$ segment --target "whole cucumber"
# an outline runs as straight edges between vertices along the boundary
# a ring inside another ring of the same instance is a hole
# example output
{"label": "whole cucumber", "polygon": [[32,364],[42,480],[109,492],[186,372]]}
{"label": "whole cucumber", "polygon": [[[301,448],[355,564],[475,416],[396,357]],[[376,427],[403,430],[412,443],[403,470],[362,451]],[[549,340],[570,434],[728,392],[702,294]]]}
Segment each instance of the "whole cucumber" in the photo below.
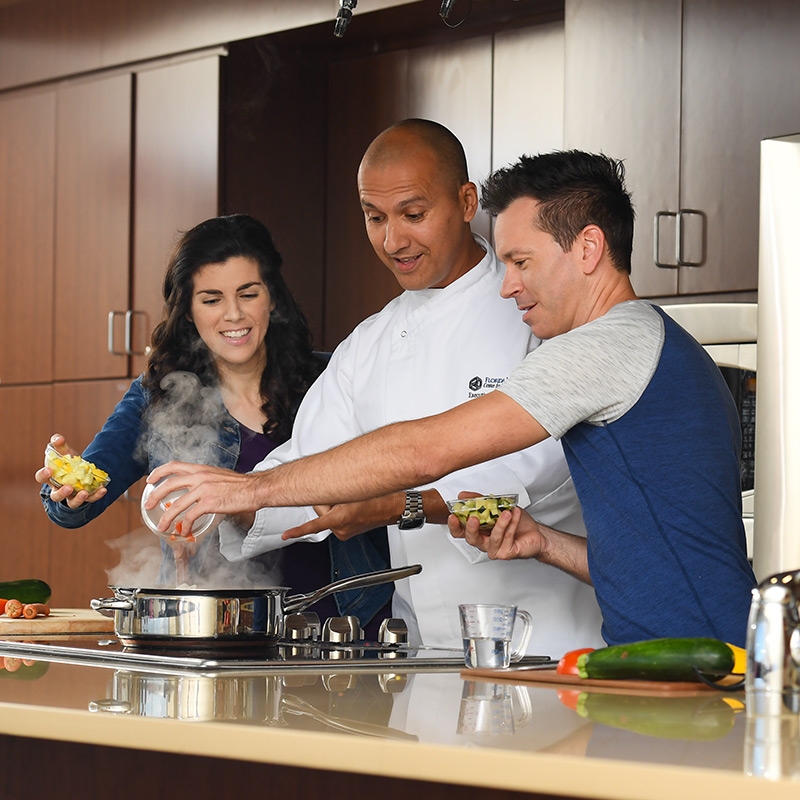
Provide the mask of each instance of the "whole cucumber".
{"label": "whole cucumber", "polygon": [[0,597],[7,599],[15,599],[24,604],[35,603],[47,603],[51,596],[51,587],[45,582],[38,579],[26,579],[6,582],[0,582]]}
{"label": "whole cucumber", "polygon": [[698,681],[695,667],[704,672],[728,674],[733,671],[734,653],[726,643],[712,638],[662,638],[600,648],[578,657],[578,673],[581,678],[610,679],[635,679],[659,681]]}

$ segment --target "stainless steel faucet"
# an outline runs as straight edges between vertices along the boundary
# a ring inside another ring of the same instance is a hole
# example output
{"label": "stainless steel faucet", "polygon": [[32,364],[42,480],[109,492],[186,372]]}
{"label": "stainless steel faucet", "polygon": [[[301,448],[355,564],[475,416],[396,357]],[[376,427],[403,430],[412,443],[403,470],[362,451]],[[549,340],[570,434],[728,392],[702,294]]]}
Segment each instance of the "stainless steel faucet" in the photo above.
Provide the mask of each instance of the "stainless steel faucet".
{"label": "stainless steel faucet", "polygon": [[752,704],[755,713],[781,713],[787,710],[796,713],[800,713],[800,570],[772,575],[753,589],[751,607],[748,621],[746,687],[749,712]]}

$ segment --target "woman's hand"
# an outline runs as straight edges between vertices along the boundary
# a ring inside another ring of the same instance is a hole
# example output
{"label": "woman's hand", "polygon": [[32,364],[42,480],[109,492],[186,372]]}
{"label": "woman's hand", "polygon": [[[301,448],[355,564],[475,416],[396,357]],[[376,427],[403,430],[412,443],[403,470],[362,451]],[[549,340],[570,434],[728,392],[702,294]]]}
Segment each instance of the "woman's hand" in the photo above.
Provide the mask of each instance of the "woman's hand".
{"label": "woman's hand", "polygon": [[[66,484],[58,488],[53,486],[50,497],[53,502],[61,502],[65,500],[71,509],[76,509],[86,502],[92,503],[102,498],[107,493],[107,489],[103,487],[90,494],[86,490],[81,490],[76,493],[73,487]],[[81,454],[70,446],[63,435],[56,433],[50,437],[50,443],[60,454],[77,456]],[[49,483],[54,472],[48,467],[43,467],[35,472],[35,479],[38,484]]]}

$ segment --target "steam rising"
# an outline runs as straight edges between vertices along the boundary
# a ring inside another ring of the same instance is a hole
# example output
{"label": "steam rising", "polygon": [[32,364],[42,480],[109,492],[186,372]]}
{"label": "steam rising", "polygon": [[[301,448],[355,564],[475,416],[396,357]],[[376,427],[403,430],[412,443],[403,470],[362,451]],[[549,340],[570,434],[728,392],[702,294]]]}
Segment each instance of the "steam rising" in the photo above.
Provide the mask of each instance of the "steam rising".
{"label": "steam rising", "polygon": [[[217,531],[206,533],[194,544],[176,543],[179,565],[181,548],[188,556],[188,575],[176,574],[176,560],[170,547],[143,526],[114,541],[107,542],[109,547],[120,552],[120,564],[107,571],[110,585],[135,588],[164,586],[168,587],[188,583],[195,587],[211,589],[263,587],[280,585],[280,550],[247,561],[229,562],[220,553]],[[219,431],[231,422],[216,387],[204,387],[193,373],[178,371],[163,377],[161,384],[166,393],[162,401],[148,410],[134,456],[144,463],[165,463],[172,460],[216,466],[220,465]]]}
{"label": "steam rising", "polygon": [[146,463],[149,457],[153,463],[165,463],[172,460],[219,466],[218,432],[227,419],[227,413],[216,387],[202,386],[196,374],[180,371],[166,375],[161,382],[161,387],[166,393],[162,400],[148,411],[143,433],[137,446],[136,458]]}

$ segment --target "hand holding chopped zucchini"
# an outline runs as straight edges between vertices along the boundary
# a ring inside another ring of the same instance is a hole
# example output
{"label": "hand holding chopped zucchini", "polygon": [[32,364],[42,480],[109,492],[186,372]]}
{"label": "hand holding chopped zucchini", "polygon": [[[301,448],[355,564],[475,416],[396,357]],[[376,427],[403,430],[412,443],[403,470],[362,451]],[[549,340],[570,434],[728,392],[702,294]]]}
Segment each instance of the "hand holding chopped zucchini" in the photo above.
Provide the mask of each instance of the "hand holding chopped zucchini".
{"label": "hand holding chopped zucchini", "polygon": [[58,488],[65,485],[72,486],[76,492],[83,490],[91,494],[108,483],[110,479],[108,473],[77,455],[63,455],[49,444],[45,453],[45,464],[52,472],[51,482]]}
{"label": "hand holding chopped zucchini", "polygon": [[455,515],[464,525],[469,517],[477,517],[482,528],[489,528],[494,526],[503,510],[512,510],[517,504],[518,495],[508,495],[498,496],[490,495],[479,497],[469,498],[461,500],[448,501],[447,505],[451,513]]}

